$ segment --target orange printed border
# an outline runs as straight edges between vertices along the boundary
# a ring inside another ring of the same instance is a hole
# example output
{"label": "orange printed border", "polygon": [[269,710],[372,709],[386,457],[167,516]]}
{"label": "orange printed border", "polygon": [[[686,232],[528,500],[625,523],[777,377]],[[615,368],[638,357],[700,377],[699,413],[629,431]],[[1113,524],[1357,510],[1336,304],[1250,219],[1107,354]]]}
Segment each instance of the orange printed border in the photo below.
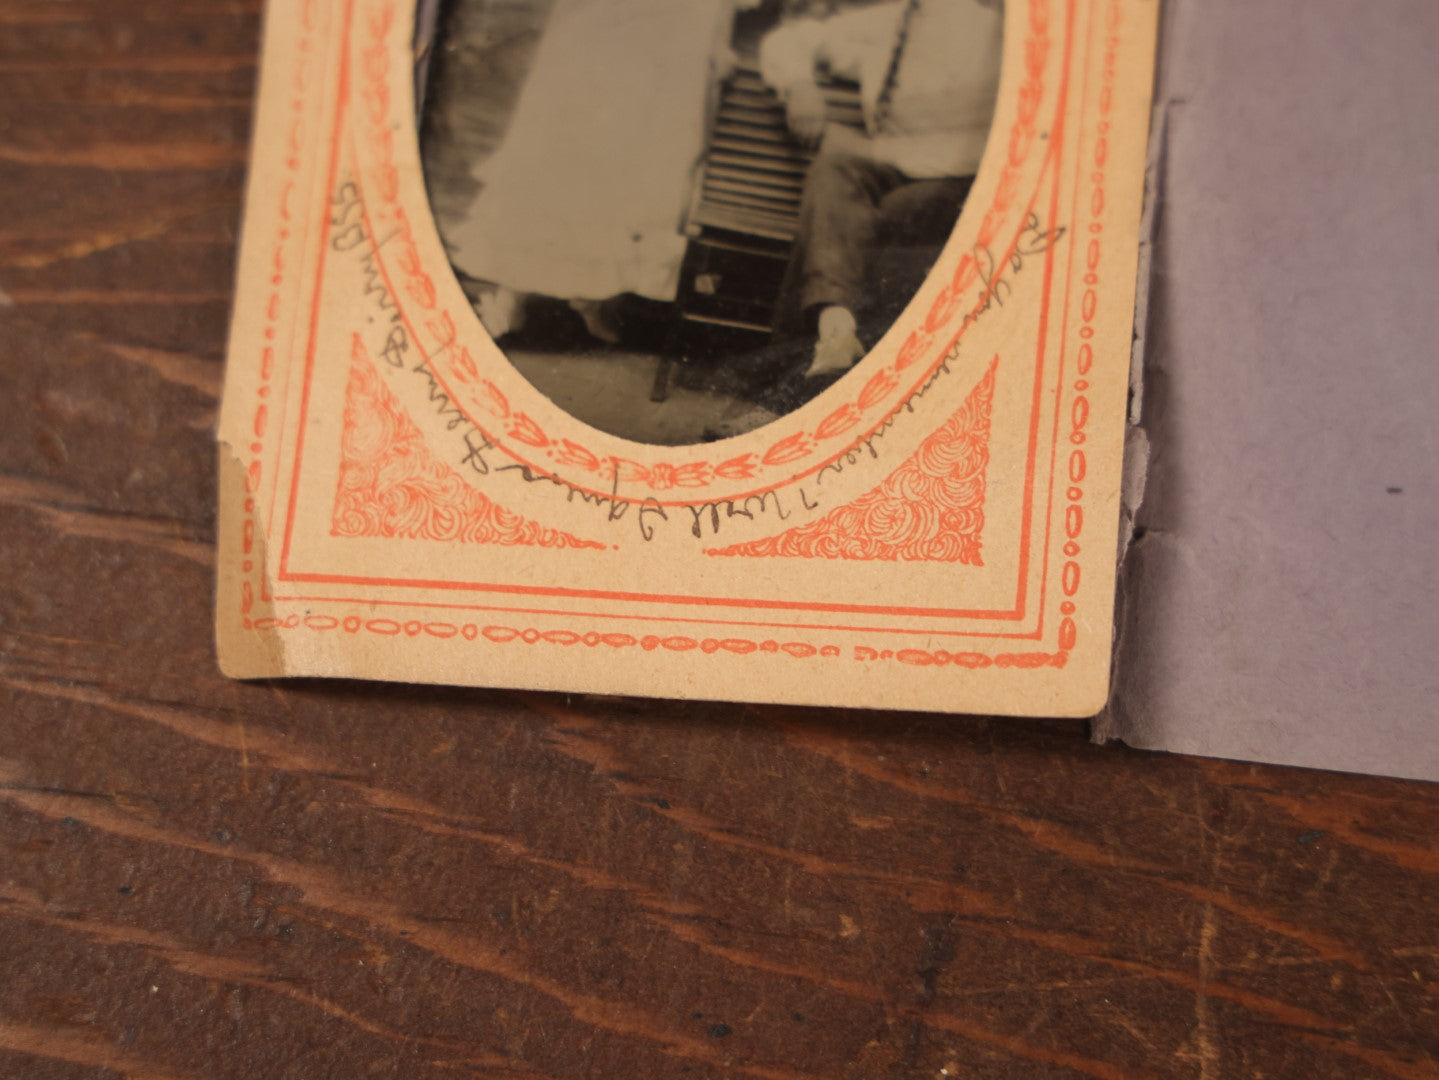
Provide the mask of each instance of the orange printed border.
{"label": "orange printed border", "polygon": [[[406,637],[448,640],[458,637],[469,642],[485,641],[497,645],[511,644],[620,649],[638,648],[645,652],[699,653],[706,655],[725,653],[741,656],[756,654],[784,655],[798,660],[843,658],[845,650],[843,645],[735,637],[720,638],[649,634],[638,636],[626,633],[512,627],[507,625],[410,619],[406,621],[355,614],[302,616],[295,612],[284,618],[267,617],[255,620],[249,628],[266,634],[278,631],[308,631],[320,634],[339,632],[350,635],[365,634],[386,638]],[[880,659],[918,667],[953,667],[959,670],[980,670],[988,667],[1030,669],[1065,666],[1068,652],[1012,652],[995,654],[907,648],[896,650],[851,645],[851,659],[867,663]]]}
{"label": "orange printed border", "polygon": [[[370,109],[371,124],[364,138],[357,140],[359,154],[371,153],[370,174],[401,235],[390,243],[403,284],[391,294],[406,296],[433,314],[422,322],[429,341],[411,324],[412,339],[437,360],[443,360],[451,381],[444,389],[463,388],[463,394],[450,393],[452,401],[468,403],[477,427],[517,462],[546,469],[557,463],[606,478],[644,484],[649,492],[705,488],[720,480],[761,480],[777,470],[786,474],[763,487],[704,498],[739,499],[803,479],[842,457],[899,410],[892,401],[903,400],[935,372],[956,345],[975,315],[989,300],[1000,279],[989,282],[978,306],[960,315],[961,295],[973,285],[978,269],[967,255],[918,327],[909,335],[893,363],[872,375],[855,399],[830,412],[812,431],[798,431],[785,435],[761,454],[746,454],[717,464],[702,463],[679,466],[608,459],[608,463],[569,439],[552,439],[526,416],[513,412],[499,389],[479,376],[473,360],[457,342],[453,315],[438,308],[433,282],[424,273],[404,206],[400,205],[392,178],[395,169],[393,133],[373,120],[387,115],[390,67],[384,43],[398,5],[390,0],[369,21],[370,46],[360,54],[364,78],[361,109]],[[248,447],[244,510],[241,522],[244,578],[240,590],[240,613],[245,629],[261,633],[297,630],[440,638],[453,637],[496,644],[520,643],[534,645],[631,648],[654,651],[747,655],[754,652],[781,653],[799,658],[836,658],[844,653],[839,645],[743,638],[694,638],[682,635],[635,635],[587,630],[548,630],[473,622],[455,623],[416,618],[390,619],[344,615],[317,614],[261,617],[255,604],[287,600],[342,605],[348,602],[328,597],[272,596],[266,587],[263,571],[257,567],[256,534],[262,522],[258,499],[265,484],[266,461],[273,458],[273,448],[282,441],[286,418],[282,411],[277,425],[271,415],[271,396],[285,399],[284,389],[273,386],[278,333],[283,329],[286,299],[294,290],[293,266],[304,252],[295,233],[291,203],[302,184],[305,169],[316,164],[305,159],[308,148],[327,145],[307,130],[307,107],[315,92],[317,43],[325,0],[304,0],[299,4],[301,29],[291,87],[288,149],[279,207],[279,227],[273,243],[273,272],[265,312],[253,424],[254,442]],[[1104,61],[1099,88],[1097,137],[1086,158],[1082,141],[1074,171],[1077,178],[1089,169],[1088,185],[1076,182],[1071,216],[1063,224],[1072,230],[1067,254],[1058,375],[1061,402],[1056,411],[1050,453],[1050,486],[1042,528],[1044,533],[1037,631],[1023,634],[922,630],[905,627],[807,627],[836,633],[873,632],[946,636],[1043,638],[1056,504],[1054,484],[1060,473],[1061,426],[1066,427],[1070,451],[1062,471],[1070,482],[1065,492],[1062,551],[1065,561],[1058,572],[1062,596],[1055,652],[990,653],[852,646],[852,659],[863,662],[890,661],[916,666],[973,670],[992,666],[1021,668],[1062,667],[1078,639],[1076,616],[1081,584],[1080,552],[1084,526],[1084,482],[1087,470],[1085,444],[1089,411],[1087,375],[1093,363],[1093,323],[1098,308],[1100,275],[1104,260],[1105,164],[1119,28],[1124,15],[1122,0],[1110,0],[1104,14]],[[303,371],[304,385],[297,424],[296,445],[278,580],[391,587],[447,588],[600,599],[649,599],[665,603],[692,602],[707,606],[759,607],[783,610],[1012,619],[1024,618],[1032,535],[1035,464],[1039,445],[1038,417],[1046,385],[1044,353],[1051,343],[1046,324],[1049,317],[1056,248],[1051,246],[1045,256],[1033,408],[1025,479],[1018,592],[1014,609],[1005,612],[886,608],[881,606],[806,604],[714,598],[608,593],[601,590],[526,589],[469,582],[415,581],[288,573],[296,497],[319,316],[318,298],[324,274],[324,243],[321,237]],[[1044,96],[1042,78],[1049,47],[1049,6],[1046,0],[1028,0],[1025,79],[1020,88],[1021,108],[1009,135],[1008,148],[995,198],[981,222],[981,243],[994,240],[1016,198],[1021,169],[1036,140],[1037,109]],[[1065,0],[1063,70],[1043,165],[1036,174],[1036,189],[1020,214],[1029,215],[1047,175],[1061,168],[1063,130],[1074,45],[1076,0]],[[345,127],[341,119],[352,106],[349,97],[350,38],[357,0],[343,0],[342,45],[338,53],[333,133],[328,144],[329,191],[333,186]],[[676,624],[709,623],[739,626],[805,628],[804,624],[689,618],[669,619],[595,611],[590,616],[601,620],[624,619]],[[439,609],[508,611],[573,616],[573,612],[542,612],[534,609],[384,600],[378,597],[361,601],[367,605],[389,604],[421,611]],[[932,362],[918,371],[908,392],[892,397],[905,381],[904,373],[928,353]],[[1053,194],[1049,225],[1056,224],[1060,183],[1050,175]],[[1075,262],[1085,237],[1082,287],[1076,288]],[[823,445],[849,435],[842,449],[821,458]],[[549,462],[527,461],[521,455],[529,450],[545,450]],[[1020,236],[1018,229],[999,265],[1007,266]],[[1075,377],[1066,387],[1064,381],[1072,346]],[[1076,333],[1070,335],[1071,301],[1080,318]],[[497,423],[503,426],[508,445],[490,433]],[[272,500],[266,523],[270,533],[277,513]],[[959,329],[951,333],[947,329],[957,316],[962,320]],[[1087,102],[1089,91],[1087,65],[1082,93]],[[663,502],[665,506],[694,505],[694,501]],[[935,349],[941,334],[949,333],[946,345]],[[853,432],[865,422],[871,425],[856,437]],[[1088,195],[1087,207],[1082,207],[1081,192]],[[1079,221],[1082,209],[1088,209],[1087,220]],[[338,3],[331,3],[326,10],[333,15]],[[490,429],[477,422],[487,416]],[[1088,7],[1091,19],[1099,4]]]}

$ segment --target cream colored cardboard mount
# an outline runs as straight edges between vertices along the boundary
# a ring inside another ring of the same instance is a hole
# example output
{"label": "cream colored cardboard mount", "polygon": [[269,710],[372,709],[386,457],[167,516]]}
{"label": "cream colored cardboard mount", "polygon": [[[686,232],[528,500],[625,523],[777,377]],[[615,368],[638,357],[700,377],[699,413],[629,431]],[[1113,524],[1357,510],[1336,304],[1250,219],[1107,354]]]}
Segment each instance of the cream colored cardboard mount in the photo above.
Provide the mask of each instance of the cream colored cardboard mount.
{"label": "cream colored cardboard mount", "polygon": [[998,103],[979,174],[933,268],[890,328],[850,371],[799,407],[740,435],[675,447],[633,441],[581,422],[535,387],[487,334],[449,261],[427,197],[415,119],[413,0],[271,0],[267,17],[260,97],[221,426],[220,565],[216,620],[221,666],[232,677],[325,676],[696,698],[1036,715],[1093,715],[1108,693],[1134,288],[1157,5],[1153,0],[1013,0],[1006,6]]}

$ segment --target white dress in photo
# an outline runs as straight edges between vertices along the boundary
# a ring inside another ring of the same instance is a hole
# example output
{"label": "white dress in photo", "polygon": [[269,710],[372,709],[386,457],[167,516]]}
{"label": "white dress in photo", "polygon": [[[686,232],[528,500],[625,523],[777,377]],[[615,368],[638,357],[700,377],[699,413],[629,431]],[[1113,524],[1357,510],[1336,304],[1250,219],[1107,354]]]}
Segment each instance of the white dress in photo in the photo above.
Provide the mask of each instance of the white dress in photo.
{"label": "white dress in photo", "polygon": [[455,265],[467,275],[521,293],[534,293],[572,300],[599,300],[627,292],[662,301],[674,300],[685,243],[682,226],[704,140],[707,103],[729,36],[735,0],[557,0],[504,138],[497,150],[475,172],[482,186],[469,211],[448,236]]}

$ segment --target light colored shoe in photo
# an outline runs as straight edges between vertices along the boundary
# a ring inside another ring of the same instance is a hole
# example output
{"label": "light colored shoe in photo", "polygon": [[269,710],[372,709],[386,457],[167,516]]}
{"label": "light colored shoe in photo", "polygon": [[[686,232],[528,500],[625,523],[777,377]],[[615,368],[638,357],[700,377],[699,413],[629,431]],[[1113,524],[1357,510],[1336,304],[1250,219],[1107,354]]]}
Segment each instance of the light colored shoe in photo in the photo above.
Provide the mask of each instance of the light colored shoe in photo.
{"label": "light colored shoe in photo", "polygon": [[589,334],[600,341],[610,344],[618,344],[621,338],[620,327],[612,306],[608,301],[574,299],[569,301],[569,306],[580,315]]}
{"label": "light colored shoe in photo", "polygon": [[525,323],[525,295],[502,286],[497,286],[482,293],[475,302],[475,310],[492,339],[498,340],[505,335],[520,330]]}
{"label": "light colored shoe in photo", "polygon": [[848,309],[837,306],[826,307],[820,314],[818,322],[818,335],[811,364],[806,372],[806,378],[841,374],[849,370],[864,354],[865,350],[857,335],[857,325],[854,315]]}

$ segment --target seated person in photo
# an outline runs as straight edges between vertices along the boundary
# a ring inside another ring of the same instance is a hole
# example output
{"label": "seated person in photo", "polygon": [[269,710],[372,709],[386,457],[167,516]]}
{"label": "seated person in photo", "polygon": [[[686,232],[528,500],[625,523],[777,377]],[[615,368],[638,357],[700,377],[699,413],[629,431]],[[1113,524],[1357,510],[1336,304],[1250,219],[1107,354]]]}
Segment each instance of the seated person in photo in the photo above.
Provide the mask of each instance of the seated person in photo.
{"label": "seated person in photo", "polygon": [[501,144],[474,172],[481,189],[447,237],[455,266],[466,277],[485,284],[476,303],[481,320],[495,339],[522,326],[527,298],[537,295],[570,302],[594,337],[612,342],[618,337],[609,300],[626,294],[663,302],[675,299],[686,242],[682,229],[695,167],[703,149],[706,108],[711,89],[726,62],[735,10],[758,0],[556,0]]}
{"label": "seated person in photo", "polygon": [[[869,304],[869,284],[881,222],[895,218],[954,221],[979,165],[995,107],[1001,59],[1002,0],[887,0],[823,17],[790,20],[767,34],[760,46],[760,73],[785,103],[788,126],[801,143],[820,146],[802,190],[798,235],[781,293],[778,331],[813,333],[816,342],[807,376],[837,375],[849,369],[866,351],[858,331]],[[865,129],[827,122],[825,98],[816,77],[823,72],[859,83]]]}

